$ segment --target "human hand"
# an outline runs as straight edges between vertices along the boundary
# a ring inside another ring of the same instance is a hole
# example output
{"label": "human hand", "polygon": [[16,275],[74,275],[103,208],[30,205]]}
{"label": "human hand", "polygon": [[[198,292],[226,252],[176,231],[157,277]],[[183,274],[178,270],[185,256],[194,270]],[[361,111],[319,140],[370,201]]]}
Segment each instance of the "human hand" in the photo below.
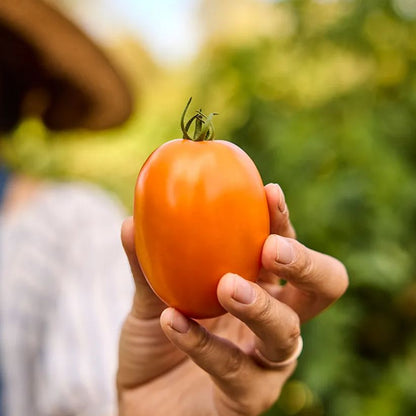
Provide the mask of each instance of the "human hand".
{"label": "human hand", "polygon": [[[348,280],[344,266],[336,259],[309,249],[296,241],[283,193],[278,185],[270,184],[265,187],[269,208],[272,233],[265,242],[262,254],[262,269],[257,283],[248,282],[237,275],[227,274],[220,280],[217,291],[218,299],[228,313],[217,318],[197,321],[189,319],[176,310],[169,308],[156,296],[146,282],[135,254],[133,223],[131,217],[122,224],[122,240],[136,284],[136,291],[131,311],[126,319],[121,333],[117,382],[120,416],[160,415],[211,416],[257,415],[271,406],[278,397],[285,382],[295,369],[297,356],[301,351],[300,323],[316,315],[341,296],[347,288]],[[280,279],[286,279],[287,285],[280,285]]]}

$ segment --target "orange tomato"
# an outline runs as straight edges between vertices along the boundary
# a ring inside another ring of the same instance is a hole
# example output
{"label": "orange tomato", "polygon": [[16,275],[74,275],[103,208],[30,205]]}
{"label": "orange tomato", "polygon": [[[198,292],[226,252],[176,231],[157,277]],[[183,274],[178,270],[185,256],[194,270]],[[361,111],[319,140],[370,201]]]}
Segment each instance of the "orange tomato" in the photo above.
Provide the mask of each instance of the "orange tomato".
{"label": "orange tomato", "polygon": [[260,268],[262,246],[269,233],[269,215],[263,183],[255,164],[245,152],[230,142],[219,140],[206,140],[196,141],[187,138],[168,141],[153,152],[142,167],[136,183],[134,202],[134,218],[136,251],[143,272],[152,289],[165,303],[194,318],[205,318],[217,316],[225,312],[216,297],[216,288],[221,277],[228,272],[236,273],[249,280],[255,281]]}

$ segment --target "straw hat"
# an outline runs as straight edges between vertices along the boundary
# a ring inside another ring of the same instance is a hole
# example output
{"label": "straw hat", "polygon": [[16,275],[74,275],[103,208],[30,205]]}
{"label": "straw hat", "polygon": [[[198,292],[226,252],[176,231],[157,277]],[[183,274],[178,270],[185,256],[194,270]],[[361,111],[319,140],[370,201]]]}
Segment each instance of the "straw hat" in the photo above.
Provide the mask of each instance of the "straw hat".
{"label": "straw hat", "polygon": [[128,89],[122,78],[101,50],[78,28],[57,10],[42,0],[0,0],[0,131],[10,130],[28,113],[39,112],[45,123],[49,128],[58,130],[76,128],[101,129],[117,125],[125,121],[131,112],[132,100]]}

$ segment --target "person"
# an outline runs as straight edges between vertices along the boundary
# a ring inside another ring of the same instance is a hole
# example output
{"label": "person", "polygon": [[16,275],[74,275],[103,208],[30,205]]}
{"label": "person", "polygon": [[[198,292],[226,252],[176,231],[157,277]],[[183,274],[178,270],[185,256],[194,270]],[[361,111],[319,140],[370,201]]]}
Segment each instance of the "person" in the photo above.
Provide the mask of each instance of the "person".
{"label": "person", "polygon": [[[118,412],[122,416],[155,415],[255,415],[266,409],[276,400],[284,383],[293,372],[302,347],[300,324],[316,315],[342,295],[348,284],[346,269],[338,260],[308,249],[296,240],[283,193],[278,185],[270,184],[265,187],[271,219],[271,234],[265,243],[262,255],[263,267],[257,283],[249,283],[232,273],[223,276],[218,286],[218,298],[228,313],[215,319],[200,321],[192,320],[163,304],[146,283],[135,254],[133,221],[130,217],[123,222],[120,243],[117,235],[124,215],[118,204],[101,191],[91,186],[69,183],[39,182],[3,168],[2,179],[4,195],[0,216],[0,348],[3,407],[6,416],[36,415],[113,415],[117,413],[115,393],[117,386]],[[0,126],[5,135],[27,114],[38,114],[48,128],[59,130],[77,128],[103,129],[123,122],[131,112],[131,99],[122,79],[96,45],[55,9],[41,0],[1,0],[0,5]],[[128,264],[134,279],[135,291],[132,286]],[[288,281],[283,287],[278,283],[281,278]]]}
{"label": "person", "polygon": [[[2,379],[2,416],[22,416],[85,415],[104,416],[117,414],[114,382],[117,366],[118,337],[123,318],[127,314],[133,291],[128,264],[119,240],[119,229],[126,212],[117,201],[94,186],[80,183],[60,183],[33,178],[9,169],[1,159],[0,179],[2,199],[0,213],[0,372]],[[127,119],[132,110],[133,100],[127,84],[104,53],[56,8],[40,0],[0,0],[0,131],[4,140],[25,116],[39,117],[49,129],[57,131],[81,128],[99,130],[118,125]]]}
{"label": "person", "polygon": [[[120,416],[154,415],[208,416],[255,416],[266,410],[276,401],[285,382],[293,372],[302,349],[300,324],[314,317],[340,297],[348,287],[348,277],[344,265],[334,258],[307,248],[297,241],[283,193],[278,184],[268,184],[265,188],[270,213],[271,233],[265,242],[262,253],[262,266],[257,283],[251,283],[236,275],[229,273],[222,277],[217,288],[218,299],[228,313],[217,318],[200,321],[190,319],[174,309],[166,307],[152,291],[146,282],[135,254],[133,220],[129,217],[122,225],[122,240],[135,282],[136,290],[131,310],[124,323],[120,340],[117,382]],[[281,278],[288,282],[284,285],[278,284]]]}

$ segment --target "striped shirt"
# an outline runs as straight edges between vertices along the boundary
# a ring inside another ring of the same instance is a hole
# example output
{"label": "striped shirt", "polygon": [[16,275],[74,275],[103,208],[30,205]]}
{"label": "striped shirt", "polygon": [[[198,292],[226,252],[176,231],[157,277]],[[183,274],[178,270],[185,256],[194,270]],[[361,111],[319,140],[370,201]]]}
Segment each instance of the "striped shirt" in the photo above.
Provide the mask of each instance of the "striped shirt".
{"label": "striped shirt", "polygon": [[119,235],[123,213],[120,207],[103,192],[89,185],[73,184],[53,184],[39,193],[36,198],[16,215],[0,219],[0,311],[1,341],[0,348],[4,385],[3,398],[7,416],[38,416],[61,415],[104,416],[116,414],[115,379],[118,339],[122,321],[130,308],[133,288],[127,261],[122,250]]}

